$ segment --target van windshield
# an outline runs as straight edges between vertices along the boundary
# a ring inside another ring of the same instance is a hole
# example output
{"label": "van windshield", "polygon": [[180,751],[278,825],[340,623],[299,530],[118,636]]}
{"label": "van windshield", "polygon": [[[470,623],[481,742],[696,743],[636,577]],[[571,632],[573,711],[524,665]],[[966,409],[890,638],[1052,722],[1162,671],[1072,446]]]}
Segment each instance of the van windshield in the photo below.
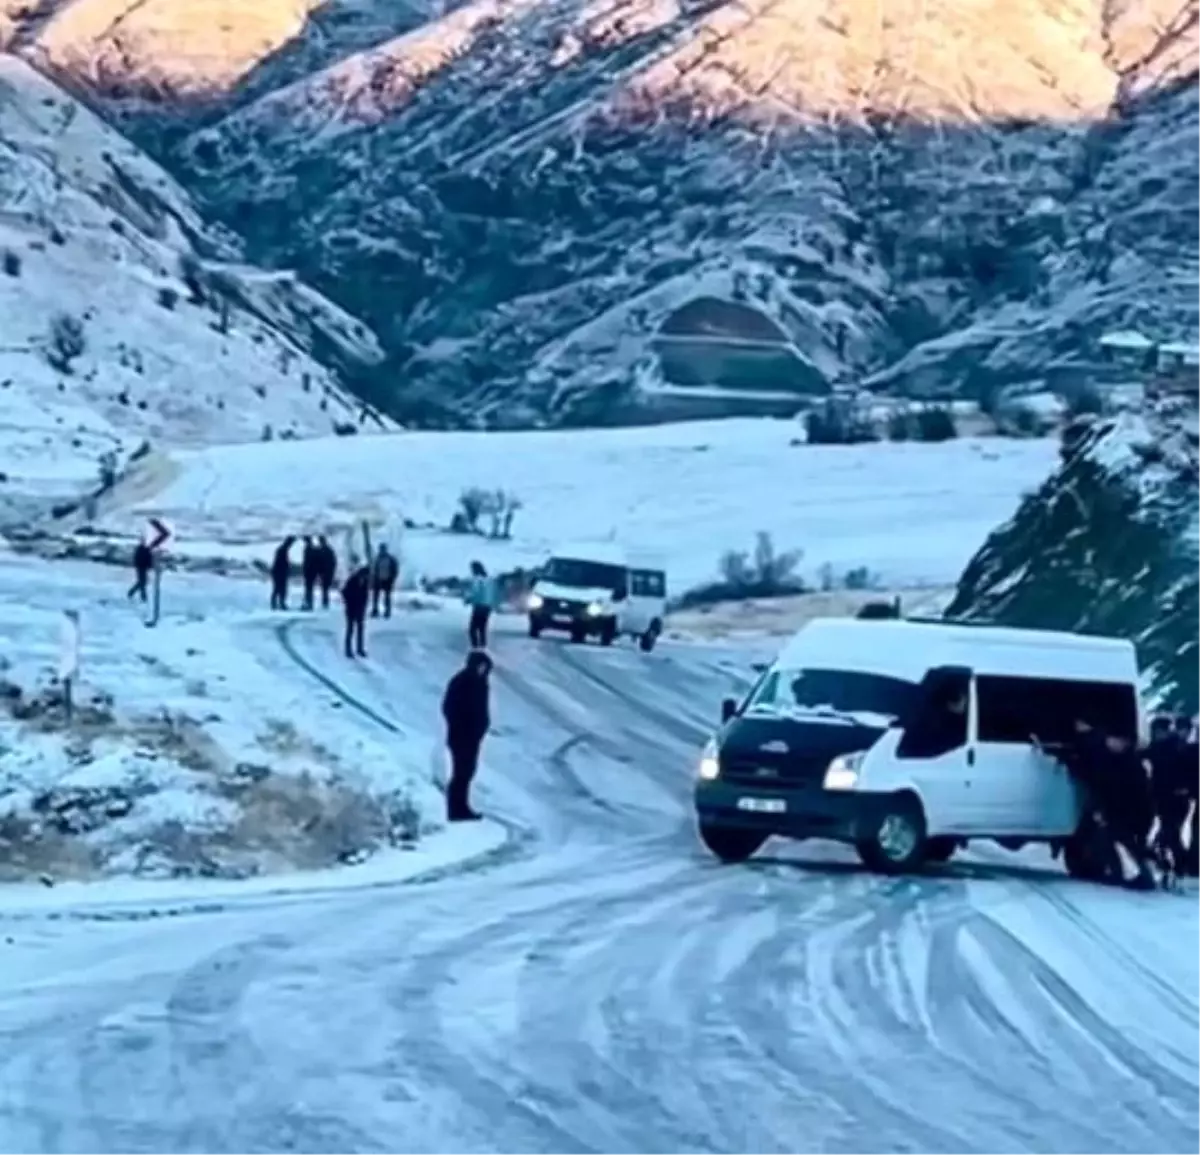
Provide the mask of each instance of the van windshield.
{"label": "van windshield", "polygon": [[626,572],[623,567],[605,563],[565,558],[552,558],[545,566],[541,575],[544,580],[559,585],[578,588],[603,588],[615,591],[626,583]]}
{"label": "van windshield", "polygon": [[770,671],[758,687],[747,707],[748,714],[758,712],[810,716],[883,728],[907,714],[919,688],[915,683],[890,676],[867,672],[812,668]]}

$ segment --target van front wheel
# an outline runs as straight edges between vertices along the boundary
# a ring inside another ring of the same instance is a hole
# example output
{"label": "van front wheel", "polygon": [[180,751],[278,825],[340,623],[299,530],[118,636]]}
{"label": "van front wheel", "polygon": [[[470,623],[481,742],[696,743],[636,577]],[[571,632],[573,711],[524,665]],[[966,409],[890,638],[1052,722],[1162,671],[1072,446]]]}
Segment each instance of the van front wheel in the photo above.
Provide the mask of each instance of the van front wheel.
{"label": "van front wheel", "polygon": [[721,826],[701,821],[699,825],[699,834],[702,842],[720,861],[727,864],[744,862],[754,855],[767,840],[768,835],[759,831]]}
{"label": "van front wheel", "polygon": [[888,801],[882,811],[872,837],[859,841],[856,847],[861,860],[870,870],[893,875],[911,872],[919,869],[927,859],[928,845],[924,815],[919,800],[910,794],[900,793]]}

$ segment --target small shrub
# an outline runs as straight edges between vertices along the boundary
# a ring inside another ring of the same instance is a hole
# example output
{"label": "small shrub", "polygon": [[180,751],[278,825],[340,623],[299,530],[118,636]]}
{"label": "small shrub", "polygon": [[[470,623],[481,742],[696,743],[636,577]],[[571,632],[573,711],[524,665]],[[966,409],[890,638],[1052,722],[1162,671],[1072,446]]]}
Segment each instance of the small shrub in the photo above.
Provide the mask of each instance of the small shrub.
{"label": "small shrub", "polygon": [[721,555],[718,562],[719,580],[690,590],[681,597],[678,604],[685,608],[728,601],[789,596],[806,592],[807,587],[796,571],[804,553],[800,550],[777,552],[770,534],[759,530],[753,552],[728,550]]}
{"label": "small shrub", "polygon": [[1105,399],[1099,390],[1089,385],[1084,385],[1073,390],[1065,397],[1066,415],[1069,420],[1085,415],[1094,416],[1102,416],[1106,411]]}
{"label": "small shrub", "polygon": [[272,426],[269,424],[265,424],[260,435],[260,441],[267,442],[274,440],[274,432]]}
{"label": "small shrub", "polygon": [[177,291],[169,287],[163,287],[159,289],[157,296],[157,301],[160,306],[169,311],[173,311],[178,303],[179,295]]}
{"label": "small shrub", "polygon": [[948,407],[936,405],[924,407],[916,412],[913,430],[914,438],[922,442],[937,443],[948,441],[958,436],[957,426],[952,412]]}
{"label": "small shrub", "polygon": [[843,576],[843,585],[845,589],[853,591],[861,591],[874,588],[879,584],[877,579],[867,566],[860,566],[849,569]]}
{"label": "small shrub", "polygon": [[911,412],[903,410],[895,410],[889,414],[887,421],[886,432],[888,440],[895,442],[901,442],[911,440],[913,436],[913,421]]}
{"label": "small shrub", "polygon": [[1046,432],[1046,422],[1040,413],[1030,405],[1015,403],[1010,403],[997,412],[997,427],[999,432],[1011,437],[1040,437]]}
{"label": "small shrub", "polygon": [[487,507],[489,500],[489,492],[480,487],[474,486],[462,491],[459,496],[459,507],[458,512],[461,516],[461,523],[464,527],[466,532],[479,532],[479,522]]}
{"label": "small shrub", "polygon": [[252,386],[253,390],[258,397],[265,399],[267,391],[265,385],[260,383]]}
{"label": "small shrub", "polygon": [[52,318],[46,350],[46,358],[52,368],[65,374],[72,373],[72,363],[85,351],[86,343],[83,323],[78,317],[65,313],[61,313]]}
{"label": "small shrub", "polygon": [[867,443],[878,440],[877,433],[871,423],[853,404],[842,398],[831,397],[827,399],[820,407],[805,414],[805,426],[808,443],[814,445],[846,445]]}
{"label": "small shrub", "polygon": [[333,426],[333,432],[338,436],[348,436],[357,434],[358,430],[357,425],[352,422],[335,422]]}
{"label": "small shrub", "polygon": [[63,232],[56,226],[53,225],[49,233],[49,238],[54,245],[65,245],[66,238]]}
{"label": "small shrub", "polygon": [[12,277],[16,277],[20,276],[22,265],[20,256],[15,252],[11,250],[5,250],[3,254],[3,267],[5,274]]}

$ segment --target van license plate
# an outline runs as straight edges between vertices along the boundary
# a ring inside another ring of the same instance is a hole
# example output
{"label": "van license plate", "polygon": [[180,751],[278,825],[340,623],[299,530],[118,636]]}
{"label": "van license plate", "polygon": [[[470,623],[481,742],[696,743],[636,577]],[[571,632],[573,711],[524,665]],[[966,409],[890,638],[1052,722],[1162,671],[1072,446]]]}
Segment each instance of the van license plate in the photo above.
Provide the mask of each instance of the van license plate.
{"label": "van license plate", "polygon": [[740,797],[737,802],[737,808],[742,810],[760,813],[784,813],[786,809],[786,802],[781,799],[750,797]]}

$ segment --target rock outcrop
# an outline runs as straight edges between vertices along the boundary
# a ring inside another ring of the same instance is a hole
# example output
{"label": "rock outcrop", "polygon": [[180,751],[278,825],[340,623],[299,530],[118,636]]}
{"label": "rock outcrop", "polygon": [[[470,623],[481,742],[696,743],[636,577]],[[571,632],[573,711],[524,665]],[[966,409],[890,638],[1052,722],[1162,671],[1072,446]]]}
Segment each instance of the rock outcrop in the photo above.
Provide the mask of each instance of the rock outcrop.
{"label": "rock outcrop", "polygon": [[1197,418],[1194,403],[1183,408],[1177,403],[1157,406],[1140,416],[1100,422],[1078,435],[1064,451],[1062,466],[1023,502],[1012,519],[994,532],[965,569],[946,615],[954,617],[981,618],[1019,626],[1065,629],[1126,637],[1136,641],[1149,695],[1171,709],[1197,711],[1198,633],[1200,629],[1198,526]]}

